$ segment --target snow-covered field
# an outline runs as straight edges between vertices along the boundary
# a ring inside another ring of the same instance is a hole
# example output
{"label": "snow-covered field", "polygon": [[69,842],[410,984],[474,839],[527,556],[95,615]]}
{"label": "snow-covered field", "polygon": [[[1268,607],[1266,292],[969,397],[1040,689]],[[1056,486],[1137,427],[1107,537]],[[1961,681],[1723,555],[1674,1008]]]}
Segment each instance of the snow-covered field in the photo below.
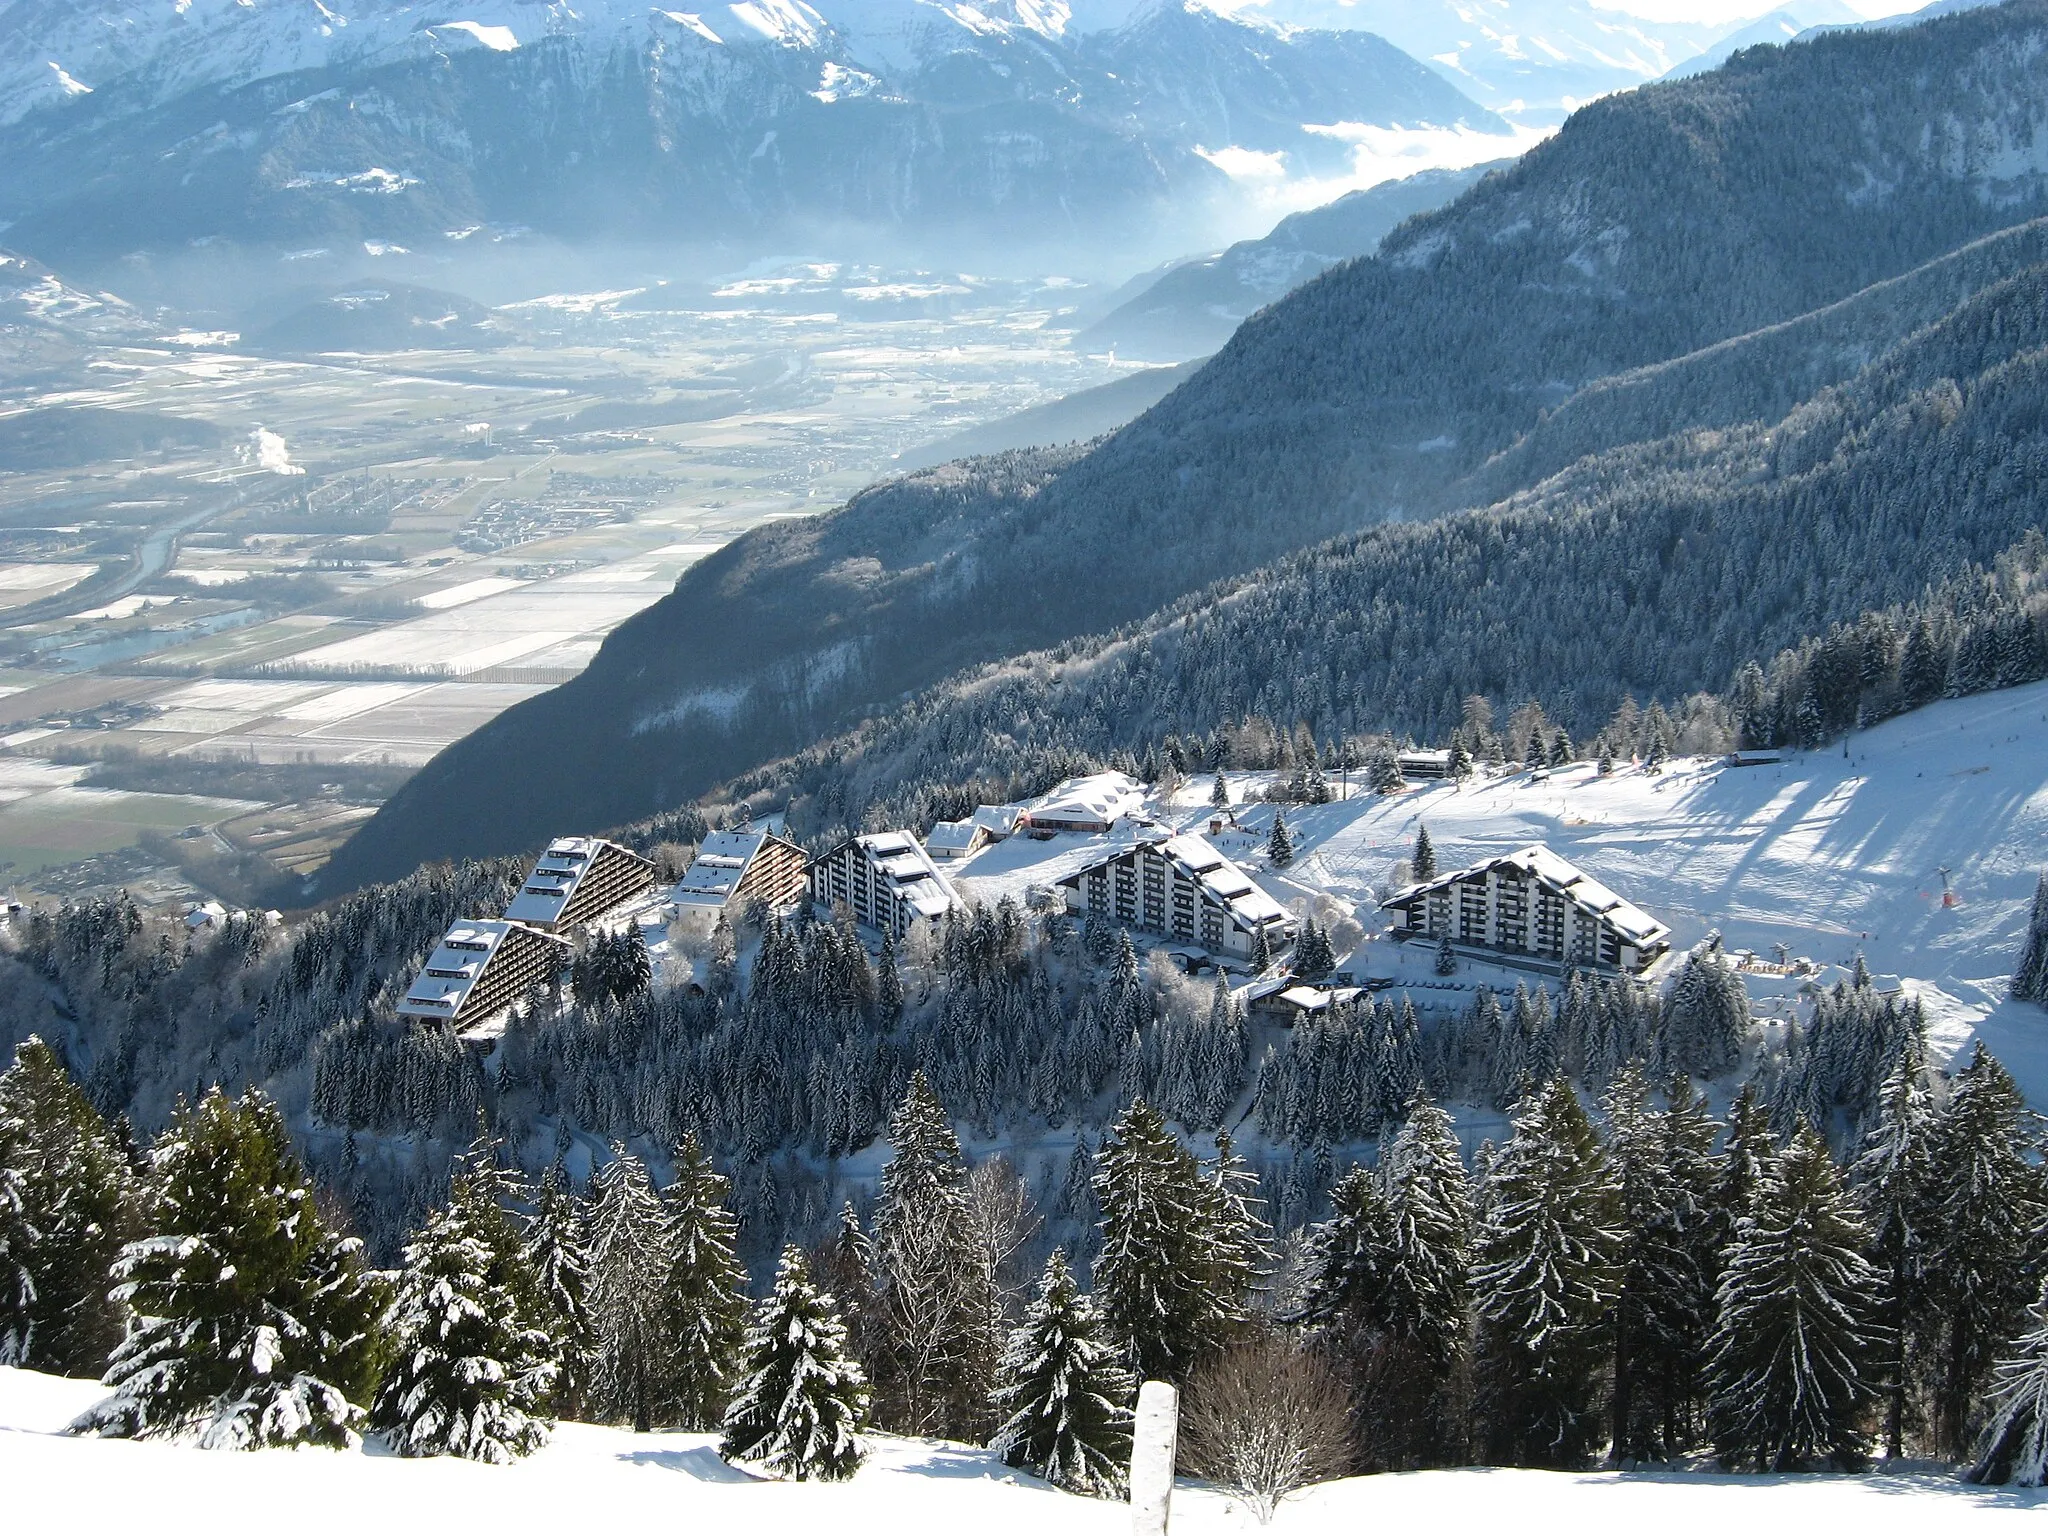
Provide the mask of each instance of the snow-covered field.
{"label": "snow-covered field", "polygon": [[1894,974],[1926,1003],[1936,1044],[1952,1050],[1979,1033],[2022,1078],[2037,1103],[2048,1102],[2048,1021],[2040,1009],[2005,998],[2037,876],[2048,863],[2048,683],[1936,704],[1854,736],[1843,749],[1788,754],[1782,766],[1734,768],[1717,759],[1677,760],[1658,776],[1627,767],[1603,779],[1587,764],[1534,779],[1527,772],[1461,786],[1443,783],[1289,815],[1298,855],[1288,877],[1353,898],[1372,927],[1372,890],[1412,848],[1418,823],[1427,825],[1444,870],[1528,843],[1542,842],[1672,926],[1675,946],[1690,945],[1717,927],[1732,945],[1768,954],[1777,942],[1821,962],[1847,963],[1860,948],[1875,973]]}
{"label": "snow-covered field", "polygon": [[[877,1437],[871,1462],[847,1485],[763,1484],[719,1461],[712,1437],[564,1425],[541,1453],[507,1470],[461,1462],[320,1451],[240,1453],[59,1437],[61,1426],[99,1395],[96,1385],[0,1368],[0,1525],[9,1531],[170,1536],[248,1526],[316,1536],[331,1532],[567,1532],[595,1527],[646,1534],[745,1531],[751,1536],[790,1536],[828,1530],[839,1536],[1044,1536],[1121,1536],[1130,1528],[1126,1506],[1068,1496],[1003,1467],[985,1452],[941,1443]],[[1284,1505],[1272,1528],[1277,1536],[1356,1536],[1409,1531],[1657,1531],[1663,1536],[1811,1536],[1850,1529],[1862,1536],[2021,1529],[2048,1504],[2043,1490],[1975,1489],[1939,1474],[1769,1478],[1708,1473],[1586,1474],[1472,1469],[1361,1478],[1325,1485]],[[1259,1528],[1223,1494],[1184,1484],[1176,1495],[1172,1525],[1178,1536],[1236,1536]]]}
{"label": "snow-covered field", "polygon": [[[1369,935],[1388,926],[1377,897],[1426,824],[1442,871],[1541,842],[1671,926],[1678,953],[1717,928],[1731,945],[1769,957],[1777,944],[1830,967],[1847,965],[1861,949],[1872,971],[1923,999],[1935,1047],[1946,1055],[1980,1035],[2015,1072],[2037,1105],[2048,1105],[2048,1014],[2005,997],[2038,874],[2048,866],[2048,682],[1934,705],[1880,725],[1826,751],[1786,754],[1779,765],[1733,768],[1719,758],[1675,759],[1659,774],[1624,764],[1603,778],[1589,762],[1539,775],[1521,771],[1459,783],[1419,783],[1391,797],[1361,792],[1323,807],[1284,807],[1297,856],[1285,872],[1266,869],[1263,854],[1274,807],[1253,802],[1237,807],[1243,831],[1226,830],[1216,841],[1284,902],[1321,890],[1349,905]],[[1095,839],[1064,837],[1045,842],[1011,839],[948,871],[964,891],[983,901],[1055,881],[1084,864]],[[1428,958],[1377,940],[1341,963],[1433,987]],[[1190,780],[1166,813],[1186,827],[1207,823],[1210,778]],[[1512,986],[1528,974],[1468,963],[1458,980]],[[1751,992],[1781,1008],[1797,981],[1751,976]],[[1230,773],[1233,796],[1254,797],[1270,774]]]}

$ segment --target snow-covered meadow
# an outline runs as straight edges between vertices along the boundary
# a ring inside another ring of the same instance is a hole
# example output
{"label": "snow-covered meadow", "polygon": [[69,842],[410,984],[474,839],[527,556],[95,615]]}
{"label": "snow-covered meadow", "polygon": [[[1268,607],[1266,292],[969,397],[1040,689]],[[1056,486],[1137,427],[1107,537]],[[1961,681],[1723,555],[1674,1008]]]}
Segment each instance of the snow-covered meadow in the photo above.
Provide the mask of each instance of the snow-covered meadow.
{"label": "snow-covered meadow", "polygon": [[[95,1384],[0,1368],[0,1525],[13,1532],[179,1536],[255,1521],[306,1536],[348,1532],[571,1531],[593,1525],[639,1533],[745,1530],[752,1536],[793,1536],[828,1529],[842,1536],[1043,1536],[1122,1536],[1129,1528],[1126,1506],[1070,1496],[1002,1466],[985,1450],[878,1435],[870,1461],[849,1484],[765,1484],[718,1460],[713,1436],[563,1425],[545,1449],[511,1468],[330,1451],[207,1452],[185,1446],[63,1438],[61,1427],[102,1393]],[[1806,1536],[1845,1529],[1868,1535],[2015,1529],[2048,1506],[2048,1490],[1976,1489],[1938,1473],[1771,1477],[1664,1471],[1640,1474],[1455,1470],[1348,1479],[1318,1487],[1284,1504],[1271,1529],[1279,1536],[1350,1536],[1414,1530],[1656,1530],[1666,1536]],[[1223,1494],[1184,1483],[1176,1495],[1172,1527],[1179,1536],[1239,1536],[1259,1527]]]}

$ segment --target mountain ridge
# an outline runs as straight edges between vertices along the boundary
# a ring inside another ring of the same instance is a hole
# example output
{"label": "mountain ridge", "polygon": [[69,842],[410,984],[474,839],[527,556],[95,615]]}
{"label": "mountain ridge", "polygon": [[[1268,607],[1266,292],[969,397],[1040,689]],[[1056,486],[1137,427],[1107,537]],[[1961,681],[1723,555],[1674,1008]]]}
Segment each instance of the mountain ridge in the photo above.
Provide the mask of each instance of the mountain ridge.
{"label": "mountain ridge", "polygon": [[[1087,450],[1013,454],[881,484],[821,521],[751,534],[684,577],[676,592],[617,630],[581,679],[509,713],[431,763],[338,852],[321,886],[329,891],[409,867],[422,855],[534,844],[566,825],[624,822],[880,713],[960,667],[1115,629],[1198,589],[1348,530],[1455,509],[1464,481],[1586,385],[1808,313],[2041,211],[2048,177],[2026,144],[2048,86],[2048,2],[2017,1],[1913,28],[1832,35],[1794,49],[1752,51],[1712,74],[1593,103],[1514,167],[1392,233],[1376,257],[1337,266],[1247,321],[1214,359],[1143,417]],[[541,755],[524,743],[577,739]]]}

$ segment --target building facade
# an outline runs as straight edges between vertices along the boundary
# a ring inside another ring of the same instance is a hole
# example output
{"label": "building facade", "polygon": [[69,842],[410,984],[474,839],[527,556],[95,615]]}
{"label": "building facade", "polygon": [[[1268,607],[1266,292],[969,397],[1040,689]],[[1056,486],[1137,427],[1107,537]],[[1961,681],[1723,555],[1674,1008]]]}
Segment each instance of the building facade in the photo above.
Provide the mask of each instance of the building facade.
{"label": "building facade", "polygon": [[1198,833],[1171,834],[1149,827],[1128,845],[1104,847],[1100,858],[1058,882],[1070,913],[1092,914],[1134,929],[1195,945],[1216,955],[1244,961],[1252,954],[1258,933],[1264,931],[1269,948],[1277,951],[1293,936],[1293,925],[1284,908]]}
{"label": "building facade", "polygon": [[669,897],[680,911],[722,912],[736,909],[757,898],[773,909],[787,908],[800,902],[805,894],[807,857],[800,845],[769,831],[716,831],[706,835],[690,867],[672,889]]}
{"label": "building facade", "polygon": [[506,918],[550,932],[562,932],[588,923],[652,889],[656,877],[653,863],[619,844],[600,839],[569,837],[554,840],[538,861],[505,911]]}
{"label": "building facade", "polygon": [[829,909],[844,904],[857,922],[900,941],[916,921],[938,921],[962,903],[957,893],[915,836],[906,831],[855,836],[812,863],[809,874],[811,900]]}
{"label": "building facade", "polygon": [[571,961],[574,952],[569,942],[524,924],[501,919],[457,921],[444,935],[396,1010],[400,1016],[439,1022],[457,1033],[473,1028],[509,1007],[534,986],[551,987]]}
{"label": "building facade", "polygon": [[1543,846],[1533,845],[1408,888],[1382,905],[1396,916],[1396,938],[1449,939],[1457,947],[1519,961],[1526,959],[1553,970],[1577,967],[1640,975],[1669,951],[1669,928]]}

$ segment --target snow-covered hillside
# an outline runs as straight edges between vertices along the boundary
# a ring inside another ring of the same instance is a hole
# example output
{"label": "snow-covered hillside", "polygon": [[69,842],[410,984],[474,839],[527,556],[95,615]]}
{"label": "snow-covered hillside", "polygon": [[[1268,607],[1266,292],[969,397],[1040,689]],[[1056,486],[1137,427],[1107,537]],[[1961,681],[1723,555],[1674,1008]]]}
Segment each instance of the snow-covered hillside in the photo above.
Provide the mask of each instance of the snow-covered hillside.
{"label": "snow-covered hillside", "polygon": [[1526,844],[1543,842],[1670,925],[1681,948],[1718,928],[1732,945],[1767,953],[1779,942],[1820,962],[1847,963],[1860,948],[1874,972],[1894,974],[1926,1003],[1936,1044],[1948,1052],[1979,1033],[2020,1077],[2037,1103],[2048,1103],[2048,1014],[2005,997],[2037,875],[2048,862],[2048,683],[1937,704],[1897,718],[1825,752],[1788,754],[1778,766],[1731,767],[1719,760],[1676,759],[1659,775],[1625,765],[1603,779],[1592,765],[1413,787],[1404,793],[1288,812],[1298,855],[1285,880],[1323,888],[1357,903],[1369,929],[1376,922],[1374,895],[1426,823],[1444,870]]}
{"label": "snow-covered hillside", "polygon": [[[0,1368],[0,1507],[10,1531],[183,1536],[247,1522],[307,1535],[468,1531],[576,1531],[594,1527],[650,1533],[743,1530],[762,1536],[831,1530],[841,1536],[1040,1536],[1121,1536],[1130,1528],[1126,1505],[1073,1497],[1001,1466],[984,1450],[877,1436],[872,1461],[848,1484],[763,1484],[718,1460],[712,1436],[563,1425],[547,1448],[512,1468],[315,1450],[236,1453],[120,1441],[71,1441],[56,1432],[100,1394],[96,1385]],[[2007,1529],[2013,1515],[2048,1507],[2048,1490],[1974,1489],[1941,1474],[1763,1477],[1677,1472],[1629,1475],[1475,1469],[1356,1478],[1324,1485],[1283,1506],[1271,1529],[1279,1536],[1332,1536],[1425,1529],[1530,1531],[1655,1529],[1673,1536],[1804,1536],[1850,1529],[1862,1536]],[[1182,1485],[1172,1509],[1175,1536],[1231,1536],[1260,1529],[1219,1492]]]}

